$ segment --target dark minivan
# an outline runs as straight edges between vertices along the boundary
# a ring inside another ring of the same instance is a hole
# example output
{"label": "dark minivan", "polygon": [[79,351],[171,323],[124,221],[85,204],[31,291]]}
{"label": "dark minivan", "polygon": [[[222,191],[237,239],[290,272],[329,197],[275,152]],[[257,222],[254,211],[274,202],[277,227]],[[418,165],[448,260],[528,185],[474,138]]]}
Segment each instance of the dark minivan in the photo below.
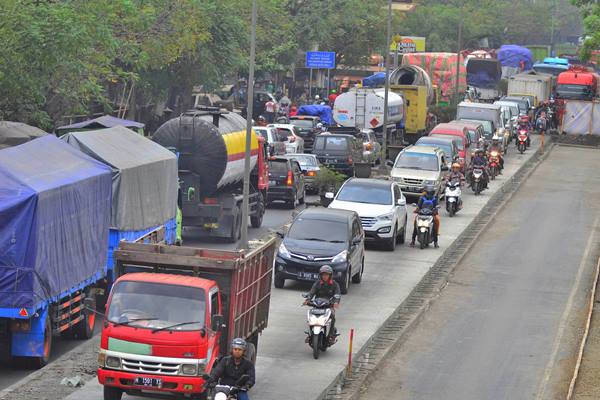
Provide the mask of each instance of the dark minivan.
{"label": "dark minivan", "polygon": [[347,294],[351,280],[354,284],[361,282],[364,269],[364,245],[365,235],[358,215],[355,211],[324,208],[309,208],[301,212],[292,223],[280,246],[276,257],[274,282],[275,288],[283,288],[286,279],[313,282],[319,279],[319,268],[324,265],[330,265],[334,272],[333,278],[340,284],[341,294]]}
{"label": "dark minivan", "polygon": [[316,137],[314,143],[313,152],[317,157],[320,163],[329,168],[340,172],[350,176],[354,176],[354,162],[360,161],[362,156],[362,150],[363,146],[362,141],[352,135],[346,134],[334,134],[324,133]]}
{"label": "dark minivan", "polygon": [[305,198],[305,184],[304,177],[300,165],[297,160],[280,157],[271,157],[269,160],[269,188],[267,194],[267,203],[271,203],[274,201],[284,201],[291,209],[295,208],[297,204],[304,204]]}
{"label": "dark minivan", "polygon": [[295,126],[298,130],[300,135],[304,140],[304,149],[306,153],[311,153],[314,145],[314,140],[317,135],[321,133],[321,129],[317,126],[322,122],[318,116],[313,116],[297,115],[289,118],[289,123]]}

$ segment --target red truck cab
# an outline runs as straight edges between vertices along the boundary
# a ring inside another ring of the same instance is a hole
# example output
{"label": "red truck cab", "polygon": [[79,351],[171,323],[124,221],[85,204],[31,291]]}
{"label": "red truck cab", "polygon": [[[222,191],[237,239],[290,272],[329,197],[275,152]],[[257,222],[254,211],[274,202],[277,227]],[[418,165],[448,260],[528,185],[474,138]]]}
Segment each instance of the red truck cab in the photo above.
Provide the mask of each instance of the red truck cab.
{"label": "red truck cab", "polygon": [[236,337],[245,338],[249,344],[247,358],[255,360],[259,334],[267,325],[270,300],[272,268],[275,251],[275,239],[270,238],[249,251],[225,251],[152,244],[122,242],[115,254],[115,271],[119,276],[112,288],[107,305],[105,321],[103,325],[99,355],[98,380],[104,387],[104,400],[120,400],[123,393],[142,395],[171,394],[195,398],[205,398],[203,374],[209,373],[219,358],[228,353],[230,341]]}
{"label": "red truck cab", "polygon": [[568,70],[559,74],[557,80],[556,94],[558,98],[574,100],[591,100],[596,96],[597,92],[598,77],[595,73],[590,71],[583,67],[575,66]]}

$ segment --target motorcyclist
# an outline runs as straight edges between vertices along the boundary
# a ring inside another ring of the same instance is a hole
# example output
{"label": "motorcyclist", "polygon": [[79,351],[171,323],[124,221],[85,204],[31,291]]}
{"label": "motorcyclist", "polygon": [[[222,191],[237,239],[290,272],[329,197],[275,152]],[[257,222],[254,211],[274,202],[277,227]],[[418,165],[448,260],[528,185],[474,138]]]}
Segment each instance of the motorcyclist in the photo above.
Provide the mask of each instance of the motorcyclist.
{"label": "motorcyclist", "polygon": [[324,132],[328,131],[327,130],[327,129],[323,123],[319,122],[320,123],[317,123],[316,127],[319,131],[319,133]]}
{"label": "motorcyclist", "polygon": [[[234,338],[231,343],[231,354],[222,358],[212,370],[210,376],[209,384],[218,382],[224,385],[235,386],[243,375],[247,375],[249,378],[245,384],[243,389],[249,390],[255,383],[255,369],[254,365],[251,361],[244,357],[247,349],[247,342],[242,338]],[[249,396],[245,390],[238,393],[238,400],[249,400]]]}
{"label": "motorcyclist", "polygon": [[492,139],[492,142],[488,150],[488,154],[490,154],[495,151],[498,153],[500,167],[499,172],[499,174],[502,174],[502,171],[504,167],[503,150],[503,148],[499,141],[499,137],[495,135],[494,135]]}
{"label": "motorcyclist", "polygon": [[319,95],[317,95],[319,94],[315,95],[313,104],[317,105],[321,104],[321,99]]}
{"label": "motorcyclist", "polygon": [[268,123],[265,117],[261,115],[257,117],[257,126],[259,126],[264,127],[268,125]]}
{"label": "motorcyclist", "polygon": [[329,332],[329,340],[332,341],[338,336],[335,326],[335,311],[339,308],[339,304],[341,295],[341,290],[339,285],[336,281],[332,279],[333,275],[333,270],[331,266],[327,265],[323,265],[319,270],[319,280],[314,283],[304,302],[305,306],[311,299],[315,298],[332,299],[333,304],[331,318],[331,324]]}
{"label": "motorcyclist", "polygon": [[484,149],[477,149],[474,156],[471,161],[471,166],[469,170],[469,186],[472,181],[473,175],[472,176],[473,169],[477,167],[483,169],[484,184],[484,188],[487,188],[488,180],[489,182],[487,169],[488,163],[487,157],[485,157]]}
{"label": "motorcyclist", "polygon": [[527,147],[531,146],[530,145],[530,137],[529,133],[530,129],[529,122],[529,117],[526,115],[521,115],[518,120],[518,124],[519,124],[517,131],[521,131],[522,130],[526,131],[527,139]]}
{"label": "motorcyclist", "polygon": [[414,219],[413,226],[413,230],[412,239],[410,245],[412,247],[414,247],[417,234],[417,230],[416,217],[422,208],[428,208],[432,209],[434,220],[433,236],[435,249],[439,247],[438,242],[438,236],[440,224],[440,220],[439,215],[437,211],[438,199],[436,195],[436,191],[434,186],[430,185],[425,188],[425,194],[420,197],[418,202],[417,207],[414,212],[416,214]]}
{"label": "motorcyclist", "polygon": [[464,175],[460,172],[460,164],[455,162],[451,165],[451,170],[447,176],[446,179],[446,183],[456,181],[457,179],[460,183],[461,188],[462,187],[464,183],[465,179]]}

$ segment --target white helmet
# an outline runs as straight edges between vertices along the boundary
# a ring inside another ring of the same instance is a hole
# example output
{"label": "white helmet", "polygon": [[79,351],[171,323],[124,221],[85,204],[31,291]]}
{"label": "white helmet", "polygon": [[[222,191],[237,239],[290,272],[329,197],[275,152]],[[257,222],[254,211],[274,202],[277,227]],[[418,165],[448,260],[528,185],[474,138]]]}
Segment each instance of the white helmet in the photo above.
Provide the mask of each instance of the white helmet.
{"label": "white helmet", "polygon": [[492,141],[499,141],[499,137],[496,135],[494,135],[492,139]]}
{"label": "white helmet", "polygon": [[320,98],[321,97],[317,94],[316,96],[315,94],[315,100],[319,100]]}

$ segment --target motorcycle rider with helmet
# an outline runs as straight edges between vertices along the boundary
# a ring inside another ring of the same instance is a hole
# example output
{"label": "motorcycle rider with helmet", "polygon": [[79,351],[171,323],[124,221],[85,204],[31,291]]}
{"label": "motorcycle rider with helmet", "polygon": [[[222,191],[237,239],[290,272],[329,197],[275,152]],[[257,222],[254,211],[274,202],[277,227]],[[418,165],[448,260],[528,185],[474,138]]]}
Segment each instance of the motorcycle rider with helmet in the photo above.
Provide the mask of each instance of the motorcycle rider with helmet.
{"label": "motorcycle rider with helmet", "polygon": [[460,183],[461,188],[464,185],[465,177],[460,171],[460,164],[456,162],[453,162],[451,166],[451,170],[446,177],[446,183],[458,180]]}
{"label": "motorcycle rider with helmet", "polygon": [[526,115],[521,115],[518,120],[518,124],[517,133],[522,130],[526,131],[527,139],[527,147],[531,146],[530,145],[530,136],[529,132],[530,130],[529,117]]}
{"label": "motorcycle rider with helmet", "polygon": [[504,167],[503,150],[503,148],[501,144],[500,146],[499,137],[495,135],[494,135],[492,139],[492,142],[488,150],[488,154],[491,154],[491,152],[495,151],[498,153],[499,163],[500,167],[498,172],[501,174]]}
{"label": "motorcycle rider with helmet", "polygon": [[255,369],[254,365],[251,361],[244,357],[247,349],[247,342],[242,338],[234,338],[231,343],[231,354],[222,358],[211,371],[210,378],[206,383],[210,384],[218,382],[223,385],[234,386],[244,374],[250,377],[243,387],[247,390],[241,391],[237,394],[237,400],[250,400],[247,392],[255,383]]}
{"label": "motorcycle rider with helmet", "polygon": [[475,155],[471,161],[471,165],[469,169],[468,183],[470,187],[472,181],[473,175],[473,169],[477,167],[483,169],[484,184],[484,188],[488,187],[489,176],[487,171],[488,161],[483,149],[476,149]]}
{"label": "motorcycle rider with helmet", "polygon": [[264,127],[265,127],[269,124],[268,123],[265,117],[261,115],[259,115],[257,119],[257,126]]}
{"label": "motorcycle rider with helmet", "polygon": [[414,247],[417,234],[417,230],[416,217],[422,208],[431,208],[434,218],[434,223],[433,236],[435,249],[439,247],[438,242],[438,238],[440,223],[439,213],[437,211],[438,199],[435,192],[436,192],[435,187],[431,185],[428,185],[425,190],[425,194],[420,197],[418,202],[417,207],[414,212],[416,214],[414,219],[413,226],[413,230],[412,239],[410,245],[412,247]]}
{"label": "motorcycle rider with helmet", "polygon": [[333,278],[333,270],[331,266],[327,265],[323,265],[319,270],[319,279],[313,285],[304,302],[305,306],[313,298],[333,299],[333,305],[331,311],[331,324],[329,332],[329,339],[331,343],[338,335],[335,326],[335,311],[339,308],[339,304],[341,295],[341,290],[339,285]]}

